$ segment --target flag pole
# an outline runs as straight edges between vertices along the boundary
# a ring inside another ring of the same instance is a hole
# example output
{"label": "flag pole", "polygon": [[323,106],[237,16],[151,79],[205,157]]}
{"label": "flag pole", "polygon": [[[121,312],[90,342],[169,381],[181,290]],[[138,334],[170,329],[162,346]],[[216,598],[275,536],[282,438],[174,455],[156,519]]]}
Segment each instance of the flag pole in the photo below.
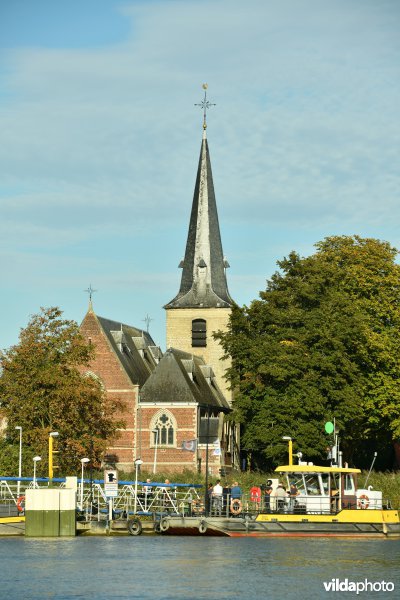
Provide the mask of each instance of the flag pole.
{"label": "flag pole", "polygon": [[204,502],[205,512],[205,516],[208,516],[208,509],[210,508],[208,505],[209,500],[211,500],[208,496],[208,450],[209,438],[210,410],[208,405],[207,410],[207,418],[206,441],[206,462],[205,485],[205,493]]}

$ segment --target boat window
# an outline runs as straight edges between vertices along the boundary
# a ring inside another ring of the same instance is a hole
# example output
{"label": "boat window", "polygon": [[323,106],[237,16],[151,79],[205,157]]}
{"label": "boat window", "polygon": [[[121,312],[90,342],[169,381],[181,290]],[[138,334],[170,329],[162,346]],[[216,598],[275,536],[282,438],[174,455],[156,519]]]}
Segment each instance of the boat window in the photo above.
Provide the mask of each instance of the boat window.
{"label": "boat window", "polygon": [[353,475],[351,474],[345,474],[344,479],[344,491],[347,492],[354,492],[355,490],[354,486]]}
{"label": "boat window", "polygon": [[325,473],[320,475],[321,481],[321,489],[323,490],[323,494],[325,495],[329,495],[329,474],[325,474]]}
{"label": "boat window", "polygon": [[314,474],[307,474],[305,475],[305,479],[307,494],[310,495],[318,495],[321,493],[318,479],[318,475]]}
{"label": "boat window", "polygon": [[306,495],[304,479],[302,474],[294,473],[289,473],[287,477],[288,488],[287,488],[289,491],[291,483],[295,485],[299,494]]}
{"label": "boat window", "polygon": [[340,474],[338,473],[332,473],[331,476],[331,491],[339,490],[340,480]]}

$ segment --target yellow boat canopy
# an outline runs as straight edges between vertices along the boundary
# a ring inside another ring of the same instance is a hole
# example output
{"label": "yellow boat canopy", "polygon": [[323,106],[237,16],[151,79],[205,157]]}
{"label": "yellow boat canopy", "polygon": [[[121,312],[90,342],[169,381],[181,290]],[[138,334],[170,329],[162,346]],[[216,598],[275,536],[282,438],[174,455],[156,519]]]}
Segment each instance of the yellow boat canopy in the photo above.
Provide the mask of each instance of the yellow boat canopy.
{"label": "yellow boat canopy", "polygon": [[286,465],[284,466],[280,466],[275,469],[275,472],[282,473],[346,473],[361,473],[361,469],[350,468],[332,467],[312,465]]}

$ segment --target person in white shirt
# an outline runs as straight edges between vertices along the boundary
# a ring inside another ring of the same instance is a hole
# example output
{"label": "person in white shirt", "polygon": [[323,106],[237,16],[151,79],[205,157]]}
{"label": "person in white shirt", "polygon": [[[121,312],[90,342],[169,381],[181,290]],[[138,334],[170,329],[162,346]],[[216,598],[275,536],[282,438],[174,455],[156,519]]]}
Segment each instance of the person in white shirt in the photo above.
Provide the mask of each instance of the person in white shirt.
{"label": "person in white shirt", "polygon": [[277,512],[284,512],[286,505],[287,494],[285,489],[282,483],[280,482],[276,491],[277,507]]}
{"label": "person in white shirt", "polygon": [[213,488],[212,493],[213,504],[212,504],[214,512],[215,515],[222,516],[222,507],[223,489],[221,485],[220,480],[217,480],[217,481]]}

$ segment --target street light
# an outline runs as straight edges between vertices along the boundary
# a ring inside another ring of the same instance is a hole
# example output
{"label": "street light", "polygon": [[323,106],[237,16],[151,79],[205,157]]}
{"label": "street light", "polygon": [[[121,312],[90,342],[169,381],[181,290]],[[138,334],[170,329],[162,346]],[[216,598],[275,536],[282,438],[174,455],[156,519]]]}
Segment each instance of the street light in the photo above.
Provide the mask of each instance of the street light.
{"label": "street light", "polygon": [[41,460],[41,457],[39,456],[35,456],[33,459],[34,466],[33,477],[33,486],[35,489],[36,485],[36,466],[37,462]]}
{"label": "street light", "polygon": [[283,435],[282,440],[288,441],[288,446],[289,462],[289,466],[292,466],[293,464],[292,445],[292,438],[289,436],[284,436]]}
{"label": "street light", "polygon": [[20,426],[15,426],[15,430],[19,430],[19,466],[18,475],[19,479],[17,485],[17,498],[19,498],[20,494],[20,486],[21,482],[20,481],[22,474],[22,427]]}
{"label": "street light", "polygon": [[142,466],[143,462],[140,458],[135,460],[135,495],[134,512],[135,516],[137,512],[137,497],[138,479],[138,471],[141,464]]}
{"label": "street light", "polygon": [[156,472],[157,456],[157,452],[159,433],[159,429],[156,428],[151,431],[155,434],[155,448],[154,455],[153,474],[157,473]]}
{"label": "street light", "polygon": [[84,475],[84,465],[91,461],[90,460],[89,458],[83,458],[81,459],[80,459],[82,467],[81,474],[81,484],[80,497],[81,503],[80,501],[81,507],[81,511],[83,511],[83,489],[84,481],[83,483]]}
{"label": "street light", "polygon": [[50,486],[52,484],[53,474],[53,440],[54,438],[59,436],[59,432],[54,431],[49,433],[49,451],[48,449],[49,455],[48,467],[49,469],[49,482]]}

